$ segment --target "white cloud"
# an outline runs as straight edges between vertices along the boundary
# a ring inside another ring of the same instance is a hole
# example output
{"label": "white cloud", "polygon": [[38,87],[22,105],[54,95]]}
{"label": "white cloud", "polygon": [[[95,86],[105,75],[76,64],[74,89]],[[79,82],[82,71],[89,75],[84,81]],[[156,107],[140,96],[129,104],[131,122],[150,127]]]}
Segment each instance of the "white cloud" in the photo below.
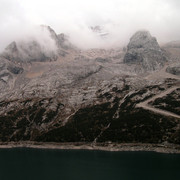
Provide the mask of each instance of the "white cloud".
{"label": "white cloud", "polygon": [[[159,41],[168,41],[178,39],[180,39],[180,25],[179,21],[180,17],[180,4],[179,0],[45,0],[0,0],[0,22],[1,26],[0,31],[0,51],[9,43],[26,35],[29,30],[28,29],[32,30],[33,25],[45,24],[51,26],[58,33],[64,32],[68,34],[72,37],[72,41],[76,43],[80,46],[93,47],[101,47],[115,44],[120,46],[129,40],[130,35],[139,29],[149,29],[152,35],[156,36]],[[105,41],[101,41],[89,31],[88,27],[94,25],[103,25],[105,29],[111,33],[110,38]]]}

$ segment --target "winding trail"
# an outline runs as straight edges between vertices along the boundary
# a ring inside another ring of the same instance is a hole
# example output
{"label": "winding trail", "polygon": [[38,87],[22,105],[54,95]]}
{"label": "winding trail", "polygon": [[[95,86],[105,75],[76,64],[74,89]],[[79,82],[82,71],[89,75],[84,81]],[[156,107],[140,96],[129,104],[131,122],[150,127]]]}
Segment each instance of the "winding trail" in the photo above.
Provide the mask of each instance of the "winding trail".
{"label": "winding trail", "polygon": [[161,110],[161,109],[150,106],[148,103],[155,100],[155,99],[164,97],[165,96],[168,94],[169,94],[178,88],[180,88],[179,86],[174,86],[170,88],[157,95],[153,96],[154,97],[150,98],[147,100],[136,105],[136,107],[142,108],[148,110],[153,111],[153,112],[167,116],[169,116],[180,119],[180,116],[176,114],[165,110]]}
{"label": "winding trail", "polygon": [[145,109],[156,113],[161,114],[165,116],[169,116],[180,119],[180,116],[176,114],[169,111],[164,110],[150,106],[148,103],[152,101],[152,102],[158,98],[161,98],[172,92],[178,88],[180,88],[180,82],[179,84],[180,77],[166,72],[166,70],[169,65],[168,63],[160,70],[155,72],[155,73],[148,75],[148,76],[144,78],[148,80],[162,79],[169,78],[178,80],[177,84],[170,88],[148,99],[143,102],[138,103],[136,106],[137,107]]}

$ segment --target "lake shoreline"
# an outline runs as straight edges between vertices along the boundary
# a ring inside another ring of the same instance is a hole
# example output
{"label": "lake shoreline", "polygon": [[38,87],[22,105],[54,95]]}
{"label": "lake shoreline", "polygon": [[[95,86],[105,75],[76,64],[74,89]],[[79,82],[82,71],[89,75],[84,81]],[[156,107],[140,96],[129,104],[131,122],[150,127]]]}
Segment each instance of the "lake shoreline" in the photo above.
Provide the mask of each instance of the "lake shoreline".
{"label": "lake shoreline", "polygon": [[47,143],[43,142],[33,142],[29,141],[27,142],[0,142],[0,149],[20,148],[26,148],[43,149],[47,149],[74,150],[94,150],[115,152],[118,151],[148,151],[162,153],[173,153],[180,154],[180,145],[168,144],[154,144],[134,143],[86,143],[82,142],[70,143],[59,143],[51,142]]}

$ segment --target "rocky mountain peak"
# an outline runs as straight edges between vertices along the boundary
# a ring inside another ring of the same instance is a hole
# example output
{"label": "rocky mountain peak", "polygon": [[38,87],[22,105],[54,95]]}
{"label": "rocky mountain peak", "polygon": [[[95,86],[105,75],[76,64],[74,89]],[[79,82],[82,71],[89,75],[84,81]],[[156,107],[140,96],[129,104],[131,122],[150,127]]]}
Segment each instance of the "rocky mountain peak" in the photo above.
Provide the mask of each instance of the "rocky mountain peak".
{"label": "rocky mountain peak", "polygon": [[6,48],[6,50],[9,50],[13,52],[17,52],[18,50],[17,45],[15,41],[13,41],[13,42],[9,44]]}
{"label": "rocky mountain peak", "polygon": [[[39,36],[31,39],[26,39],[22,41],[14,42],[8,45],[4,52],[0,56],[3,57],[11,61],[25,62],[36,61],[52,61],[56,60],[60,56],[64,56],[69,53],[68,52],[69,48],[71,50],[73,47],[66,36],[64,34],[62,35],[57,35],[55,31],[49,26],[41,25],[40,28],[40,38]],[[42,33],[42,38],[41,36]]]}
{"label": "rocky mountain peak", "polygon": [[53,39],[56,39],[57,38],[57,34],[55,32],[50,26],[42,25],[41,26],[41,27],[47,30],[47,32],[48,30],[50,34]]}
{"label": "rocky mountain peak", "polygon": [[90,28],[92,31],[94,33],[101,38],[103,38],[103,39],[108,37],[109,33],[110,32],[107,32],[102,26],[96,25],[98,26],[91,26]]}
{"label": "rocky mountain peak", "polygon": [[150,33],[148,32],[150,31],[139,31],[135,33],[130,39],[130,41],[128,45],[128,49],[136,48],[140,48],[149,49],[161,50],[159,45],[155,37],[152,37]]}
{"label": "rocky mountain peak", "polygon": [[[55,41],[56,45],[60,51],[61,48],[61,50],[66,49],[64,50],[75,48],[71,43],[70,44],[69,38],[66,34],[62,33],[60,34],[56,34],[56,33],[50,26],[42,25],[41,27],[49,32],[51,38]],[[61,51],[60,54],[62,53]]]}
{"label": "rocky mountain peak", "polygon": [[160,47],[155,37],[152,37],[150,33],[147,31],[137,31],[130,39],[130,41],[127,47],[127,51],[124,58],[124,63],[141,65],[144,69],[152,71],[150,70],[153,70],[160,68],[159,67],[163,66],[166,61],[166,57],[163,51]]}
{"label": "rocky mountain peak", "polygon": [[43,25],[41,25],[42,31],[47,31],[52,39],[54,40],[57,46],[61,45],[59,44],[59,40],[58,36],[54,30],[49,26]]}

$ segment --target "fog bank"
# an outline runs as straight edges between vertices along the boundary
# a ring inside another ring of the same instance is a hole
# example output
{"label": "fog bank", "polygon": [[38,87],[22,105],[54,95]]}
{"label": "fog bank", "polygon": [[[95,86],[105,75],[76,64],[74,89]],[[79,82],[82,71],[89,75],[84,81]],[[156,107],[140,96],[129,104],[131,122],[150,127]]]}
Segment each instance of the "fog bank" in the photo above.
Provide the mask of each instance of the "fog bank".
{"label": "fog bank", "polygon": [[[157,40],[161,43],[180,39],[180,0],[90,0],[60,0],[45,0],[47,1],[39,0],[0,0],[0,22],[1,26],[0,31],[0,52],[11,42],[21,40],[27,37],[33,37],[41,39],[42,38],[36,27],[42,24],[51,26],[58,34],[63,33],[67,34],[72,42],[80,48],[107,48],[123,46],[127,43],[131,35],[136,31],[140,29],[145,29],[150,31],[152,35],[157,37]],[[92,26],[102,26],[102,32],[108,33],[107,38],[102,38],[97,34],[92,32],[90,28]]]}

